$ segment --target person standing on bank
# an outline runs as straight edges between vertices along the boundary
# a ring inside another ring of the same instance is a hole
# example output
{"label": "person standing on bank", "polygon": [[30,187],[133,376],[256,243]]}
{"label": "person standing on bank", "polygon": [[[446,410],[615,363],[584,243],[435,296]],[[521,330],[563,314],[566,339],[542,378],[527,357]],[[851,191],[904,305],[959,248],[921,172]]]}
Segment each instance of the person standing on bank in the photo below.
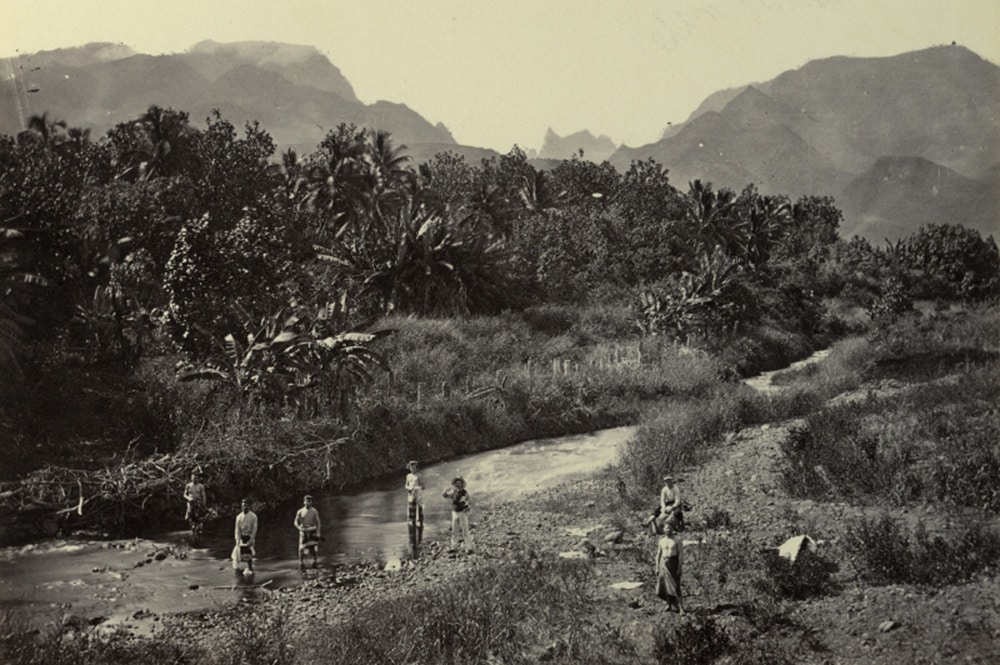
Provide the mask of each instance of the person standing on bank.
{"label": "person standing on bank", "polygon": [[423,496],[423,486],[418,474],[419,464],[416,460],[412,460],[407,464],[408,472],[406,477],[405,486],[407,493],[407,519],[411,556],[417,559],[419,546],[422,541],[422,536],[424,515]]}
{"label": "person standing on bank", "polygon": [[255,541],[257,533],[258,521],[256,514],[251,510],[251,502],[249,498],[244,498],[241,503],[241,512],[236,516],[234,533],[235,545],[232,555],[234,569],[239,571],[242,563],[246,565],[246,570],[253,572],[253,561],[255,554]]}
{"label": "person standing on bank", "polygon": [[681,586],[682,554],[682,542],[676,535],[675,525],[672,520],[667,520],[664,537],[659,540],[656,558],[655,569],[657,576],[656,592],[658,597],[668,602],[668,611],[676,611],[683,616],[684,612],[682,601]]}
{"label": "person standing on bank", "polygon": [[469,514],[471,510],[471,500],[463,477],[459,476],[452,480],[452,485],[442,493],[443,497],[451,500],[452,506],[451,535],[451,551],[457,550],[459,539],[463,540],[466,551],[471,553],[473,545],[469,524]]}
{"label": "person standing on bank", "polygon": [[313,505],[312,495],[305,495],[303,499],[303,507],[297,511],[294,520],[294,525],[299,532],[299,544],[298,553],[301,571],[305,569],[304,557],[307,552],[311,553],[313,561],[313,569],[318,567],[318,545],[321,538],[321,521],[317,510]]}

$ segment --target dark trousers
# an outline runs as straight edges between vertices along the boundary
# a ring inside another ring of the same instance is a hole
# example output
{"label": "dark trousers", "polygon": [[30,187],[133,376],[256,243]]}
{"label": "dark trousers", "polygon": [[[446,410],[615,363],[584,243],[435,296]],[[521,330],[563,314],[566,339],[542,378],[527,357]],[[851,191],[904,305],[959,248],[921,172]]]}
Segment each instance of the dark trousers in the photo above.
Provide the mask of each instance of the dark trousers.
{"label": "dark trousers", "polygon": [[411,554],[415,559],[418,555],[418,550],[419,546],[422,541],[423,525],[423,507],[418,504],[408,504],[408,525],[409,539]]}

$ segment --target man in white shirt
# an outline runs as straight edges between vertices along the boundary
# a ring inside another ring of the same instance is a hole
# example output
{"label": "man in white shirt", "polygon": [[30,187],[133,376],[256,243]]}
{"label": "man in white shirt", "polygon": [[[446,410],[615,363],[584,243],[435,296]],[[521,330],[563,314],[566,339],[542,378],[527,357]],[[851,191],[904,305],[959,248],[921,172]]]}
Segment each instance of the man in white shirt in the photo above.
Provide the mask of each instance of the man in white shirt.
{"label": "man in white shirt", "polygon": [[304,557],[306,552],[310,550],[313,560],[313,568],[317,568],[318,550],[318,544],[321,539],[321,521],[317,510],[313,505],[312,496],[305,495],[303,501],[303,507],[298,510],[295,516],[294,525],[299,532],[299,552],[300,570],[305,570]]}
{"label": "man in white shirt", "polygon": [[253,572],[253,559],[255,555],[255,539],[257,534],[258,522],[257,516],[251,509],[251,499],[243,499],[241,503],[241,511],[236,517],[234,534],[235,546],[232,555],[234,569],[239,570],[242,563],[246,564],[247,570]]}

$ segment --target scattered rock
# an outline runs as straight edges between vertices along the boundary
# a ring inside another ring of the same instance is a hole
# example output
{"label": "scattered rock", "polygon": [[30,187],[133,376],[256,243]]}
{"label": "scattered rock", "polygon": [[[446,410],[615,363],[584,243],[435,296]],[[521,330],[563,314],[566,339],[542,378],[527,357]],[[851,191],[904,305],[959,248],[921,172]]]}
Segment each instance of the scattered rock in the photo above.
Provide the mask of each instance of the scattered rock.
{"label": "scattered rock", "polygon": [[609,533],[604,536],[604,542],[609,543],[613,543],[617,544],[622,542],[624,536],[624,532],[620,530],[616,530]]}
{"label": "scattered rock", "polygon": [[91,626],[96,626],[107,621],[110,618],[106,616],[98,616],[90,619],[87,623]]}
{"label": "scattered rock", "polygon": [[189,590],[198,590],[200,587],[200,585],[196,584],[190,584],[188,587]]}
{"label": "scattered rock", "polygon": [[892,620],[887,620],[879,623],[879,632],[885,633],[893,630],[899,627],[901,625],[896,622]]}

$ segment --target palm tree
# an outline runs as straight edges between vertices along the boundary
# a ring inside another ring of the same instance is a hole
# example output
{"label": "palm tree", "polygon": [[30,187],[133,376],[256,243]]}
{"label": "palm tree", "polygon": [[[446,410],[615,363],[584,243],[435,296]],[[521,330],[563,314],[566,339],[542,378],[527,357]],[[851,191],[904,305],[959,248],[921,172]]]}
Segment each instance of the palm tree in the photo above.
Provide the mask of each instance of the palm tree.
{"label": "palm tree", "polygon": [[734,226],[734,209],[735,195],[731,190],[725,189],[715,192],[710,183],[703,183],[700,179],[689,183],[688,202],[688,216],[695,228],[695,249],[697,254],[710,253],[713,247],[719,246],[725,249],[731,248],[737,236]]}
{"label": "palm tree", "polygon": [[152,105],[135,121],[120,124],[111,130],[108,135],[118,152],[118,161],[123,167],[121,175],[145,181],[157,177],[173,176],[193,167],[197,163],[193,149],[198,130],[190,126],[187,113]]}
{"label": "palm tree", "polygon": [[738,239],[739,254],[750,269],[756,269],[764,265],[770,257],[772,250],[784,236],[791,220],[791,209],[789,203],[782,197],[764,196],[754,195],[749,203],[743,223],[739,227],[741,233]]}
{"label": "palm tree", "polygon": [[522,175],[522,184],[518,193],[526,209],[532,212],[543,212],[547,210],[558,208],[564,201],[566,195],[565,191],[556,192],[552,186],[552,181],[545,171],[538,170],[534,172],[534,176]]}
{"label": "palm tree", "polygon": [[393,182],[404,176],[408,172],[403,167],[411,158],[404,153],[408,146],[402,145],[397,147],[392,144],[391,134],[384,130],[377,130],[371,138],[371,153],[375,168],[375,174],[379,181],[378,186],[391,187]]}

